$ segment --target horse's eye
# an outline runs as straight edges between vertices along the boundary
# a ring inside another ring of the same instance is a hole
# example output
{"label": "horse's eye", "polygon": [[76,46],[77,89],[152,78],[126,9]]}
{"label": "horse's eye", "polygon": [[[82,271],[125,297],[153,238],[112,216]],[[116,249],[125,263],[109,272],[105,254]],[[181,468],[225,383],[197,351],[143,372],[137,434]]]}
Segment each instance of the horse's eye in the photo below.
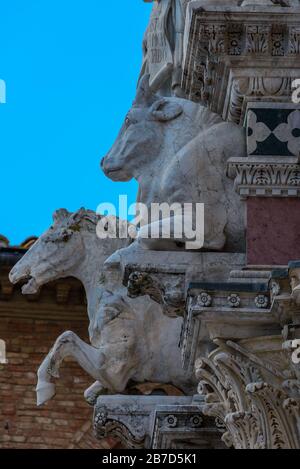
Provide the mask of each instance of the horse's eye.
{"label": "horse's eye", "polygon": [[65,230],[57,236],[57,241],[60,242],[68,242],[72,235],[72,233],[67,230]]}

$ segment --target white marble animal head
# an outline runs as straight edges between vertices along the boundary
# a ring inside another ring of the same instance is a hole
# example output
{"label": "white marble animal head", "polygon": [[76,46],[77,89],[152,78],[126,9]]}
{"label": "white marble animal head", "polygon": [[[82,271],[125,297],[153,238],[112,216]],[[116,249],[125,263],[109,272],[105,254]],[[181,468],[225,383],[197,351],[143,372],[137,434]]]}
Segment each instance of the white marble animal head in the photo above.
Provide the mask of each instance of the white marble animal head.
{"label": "white marble animal head", "polygon": [[11,282],[15,284],[22,280],[28,281],[23,287],[22,292],[25,294],[33,294],[37,293],[41,286],[59,278],[65,278],[73,275],[75,268],[82,262],[85,257],[87,248],[87,238],[92,237],[96,238],[96,226],[100,217],[94,212],[83,208],[74,213],[71,213],[64,209],[56,211],[53,216],[53,224],[36,242],[11,271],[9,277]]}
{"label": "white marble animal head", "polygon": [[199,133],[203,129],[217,123],[222,122],[221,118],[201,105],[188,100],[175,97],[162,97],[152,93],[149,86],[149,75],[145,75],[141,80],[137,91],[137,95],[132,107],[126,116],[125,121],[113,146],[106,156],[102,160],[101,165],[104,172],[109,178],[115,181],[128,181],[134,178],[138,179],[141,174],[145,174],[154,159],[163,153],[173,156]]}

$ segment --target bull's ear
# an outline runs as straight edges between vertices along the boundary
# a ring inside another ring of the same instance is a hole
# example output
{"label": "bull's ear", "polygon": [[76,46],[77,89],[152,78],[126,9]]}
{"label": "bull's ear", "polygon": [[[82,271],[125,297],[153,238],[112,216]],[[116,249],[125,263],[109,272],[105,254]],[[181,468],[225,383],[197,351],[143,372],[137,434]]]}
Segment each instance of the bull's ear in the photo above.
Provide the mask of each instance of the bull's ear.
{"label": "bull's ear", "polygon": [[160,99],[153,104],[150,111],[153,118],[159,121],[166,122],[175,119],[182,114],[183,110],[182,106],[171,99]]}

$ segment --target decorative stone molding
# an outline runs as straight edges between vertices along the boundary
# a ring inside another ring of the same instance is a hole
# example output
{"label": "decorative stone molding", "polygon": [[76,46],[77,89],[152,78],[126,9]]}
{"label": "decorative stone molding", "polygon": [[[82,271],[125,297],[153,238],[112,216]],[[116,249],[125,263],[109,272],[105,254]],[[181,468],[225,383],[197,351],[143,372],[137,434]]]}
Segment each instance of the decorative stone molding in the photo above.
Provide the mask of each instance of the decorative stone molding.
{"label": "decorative stone molding", "polygon": [[[251,272],[248,277],[239,278],[232,278],[226,283],[193,283],[189,285],[187,305],[181,341],[182,358],[184,367],[188,369],[192,368],[199,351],[199,344],[203,339],[204,331],[208,330],[211,341],[221,337],[241,340],[259,335],[262,327],[267,328],[274,333],[280,334],[280,327],[276,322],[274,313],[269,308],[271,297],[269,282],[271,273],[263,272],[268,277],[264,279],[258,271],[256,279]],[[211,307],[206,306],[199,302],[199,296],[204,291],[208,292],[212,299]],[[257,305],[258,300],[261,296],[265,300]],[[241,320],[244,327],[240,327]],[[213,347],[208,348],[208,352]]]}
{"label": "decorative stone molding", "polygon": [[242,198],[253,197],[300,197],[300,164],[282,162],[256,161],[248,161],[248,157],[245,162],[239,161],[230,161],[228,174],[236,179],[234,183],[236,190]]}
{"label": "decorative stone molding", "polygon": [[[261,6],[230,7],[210,5],[203,1],[191,2],[188,8],[185,35],[185,54],[183,80],[183,88],[190,99],[203,102],[212,110],[222,115],[224,119],[242,125],[245,113],[247,102],[261,100],[287,102],[291,101],[292,81],[299,77],[299,67],[297,59],[300,55],[300,8],[288,8]],[[274,69],[274,59],[276,59],[276,66]]]}
{"label": "decorative stone molding", "polygon": [[124,446],[131,449],[151,448],[156,449],[177,449],[201,448],[212,449],[223,448],[221,440],[222,430],[216,426],[214,418],[204,416],[201,409],[203,402],[199,396],[191,397],[159,396],[117,396],[99,396],[95,409],[94,418],[94,427],[97,438],[107,437],[120,439]]}
{"label": "decorative stone molding", "polygon": [[201,410],[201,405],[197,406],[195,401],[194,405],[184,406],[159,406],[155,411],[152,421],[151,436],[152,434],[151,448],[154,449],[196,449],[225,449],[226,447],[221,440],[222,432],[217,426],[214,418],[204,416]]}

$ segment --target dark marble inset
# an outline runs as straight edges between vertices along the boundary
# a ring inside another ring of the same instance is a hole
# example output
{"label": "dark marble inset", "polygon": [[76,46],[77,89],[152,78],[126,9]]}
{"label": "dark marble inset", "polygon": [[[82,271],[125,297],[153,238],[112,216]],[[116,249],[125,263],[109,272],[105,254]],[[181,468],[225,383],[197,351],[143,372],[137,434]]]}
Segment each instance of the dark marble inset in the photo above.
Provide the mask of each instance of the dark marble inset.
{"label": "dark marble inset", "polygon": [[247,143],[249,156],[285,156],[283,157],[299,156],[300,152],[300,111],[296,107],[286,108],[280,108],[278,104],[278,107],[249,107],[248,111],[247,128]]}

